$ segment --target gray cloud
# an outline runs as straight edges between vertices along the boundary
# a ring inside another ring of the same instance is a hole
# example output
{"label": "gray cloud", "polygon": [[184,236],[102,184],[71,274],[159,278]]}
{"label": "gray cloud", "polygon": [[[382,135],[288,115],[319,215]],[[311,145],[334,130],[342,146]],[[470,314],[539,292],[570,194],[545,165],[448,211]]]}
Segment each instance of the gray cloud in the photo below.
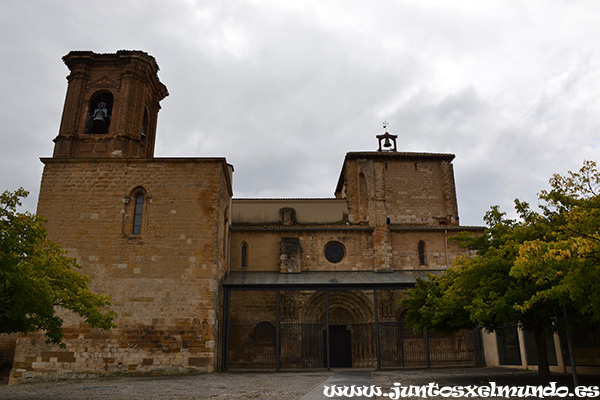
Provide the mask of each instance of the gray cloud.
{"label": "gray cloud", "polygon": [[159,75],[171,94],[162,102],[157,135],[156,156],[224,157],[235,166],[234,190],[237,197],[332,197],[345,152],[376,149],[375,135],[381,133],[381,121],[388,120],[391,132],[399,135],[400,150],[456,153],[454,165],[462,224],[480,224],[482,216],[492,203],[510,209],[515,196],[533,202],[552,174],[578,169],[584,159],[599,159],[600,51],[595,43],[600,31],[595,17],[600,11],[600,3],[593,1],[460,1],[310,1],[139,1],[129,0],[96,2],[31,0],[26,2],[5,2],[0,18],[0,48],[6,60],[0,65],[1,105],[0,191],[24,186],[33,193],[25,208],[34,211],[42,168],[38,158],[51,155],[61,116],[68,71],[59,58],[75,48],[109,53],[121,49],[141,49],[155,56],[161,68]]}

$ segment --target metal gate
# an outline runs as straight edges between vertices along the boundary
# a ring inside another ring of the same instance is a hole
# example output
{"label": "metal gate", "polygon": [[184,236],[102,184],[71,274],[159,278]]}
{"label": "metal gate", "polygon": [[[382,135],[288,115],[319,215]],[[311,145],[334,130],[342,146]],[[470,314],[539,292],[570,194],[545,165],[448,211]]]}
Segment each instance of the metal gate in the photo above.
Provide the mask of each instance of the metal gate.
{"label": "metal gate", "polygon": [[[379,337],[382,368],[404,368],[450,366],[480,365],[481,349],[477,332],[464,330],[453,336],[447,336],[414,332],[406,327],[402,320],[379,322]],[[276,369],[276,328],[272,323],[264,321],[237,321],[230,326],[229,367],[233,369]],[[325,323],[318,321],[301,322],[295,321],[281,321],[280,326],[279,356],[282,369],[316,369],[325,368],[326,350],[324,336],[326,329]],[[350,354],[352,367],[377,368],[376,333],[374,322],[347,325],[351,339]]]}

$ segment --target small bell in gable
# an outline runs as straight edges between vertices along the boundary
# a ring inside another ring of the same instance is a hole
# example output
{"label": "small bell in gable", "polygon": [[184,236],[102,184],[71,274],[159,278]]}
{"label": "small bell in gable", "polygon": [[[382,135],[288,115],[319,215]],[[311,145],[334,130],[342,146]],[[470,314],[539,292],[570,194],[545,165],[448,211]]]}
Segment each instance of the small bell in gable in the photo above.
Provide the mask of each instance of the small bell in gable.
{"label": "small bell in gable", "polygon": [[[383,151],[396,152],[397,150],[396,138],[399,136],[390,134],[386,130],[384,134],[380,135],[375,135],[379,143],[379,147],[378,151],[381,152]],[[389,123],[385,122],[383,124],[383,128],[386,129]]]}

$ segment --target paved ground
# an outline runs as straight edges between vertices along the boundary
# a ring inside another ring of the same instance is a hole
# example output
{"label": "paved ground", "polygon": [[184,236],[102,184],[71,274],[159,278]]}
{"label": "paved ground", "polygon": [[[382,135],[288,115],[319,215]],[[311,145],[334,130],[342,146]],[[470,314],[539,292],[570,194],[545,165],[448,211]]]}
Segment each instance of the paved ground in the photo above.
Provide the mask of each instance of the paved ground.
{"label": "paved ground", "polygon": [[[330,377],[307,394],[300,398],[300,400],[320,400],[329,397],[324,395],[324,389],[326,385],[330,387],[336,385],[341,387],[354,385],[359,386],[369,386],[373,385],[373,371],[369,370],[344,370],[336,373]],[[362,399],[367,397],[359,397],[355,396],[354,399]],[[337,397],[330,397],[334,399]]]}
{"label": "paved ground", "polygon": [[[183,400],[278,399],[293,399],[316,400],[329,398],[322,394],[322,384],[351,385],[371,384],[382,387],[384,393],[397,382],[403,385],[426,385],[433,381],[440,386],[488,385],[491,381],[506,385],[537,385],[537,373],[495,368],[449,368],[447,369],[424,369],[389,371],[365,371],[349,370],[334,372],[320,371],[310,372],[254,373],[217,373],[201,375],[145,377],[125,377],[37,383],[7,386],[0,386],[0,399],[23,400],[86,400],[90,399],[109,400]],[[600,385],[600,377],[580,377],[580,385]],[[559,385],[571,385],[571,375],[554,375],[552,380],[557,381]],[[377,399],[389,399],[388,395]],[[331,397],[340,399],[349,397]]]}

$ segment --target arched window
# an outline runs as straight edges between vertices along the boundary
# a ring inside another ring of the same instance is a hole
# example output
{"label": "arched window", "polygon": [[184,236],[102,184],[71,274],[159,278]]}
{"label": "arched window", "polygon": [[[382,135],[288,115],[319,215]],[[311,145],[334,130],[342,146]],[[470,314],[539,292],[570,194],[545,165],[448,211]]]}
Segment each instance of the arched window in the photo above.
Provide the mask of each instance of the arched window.
{"label": "arched window", "polygon": [[247,258],[248,256],[248,246],[246,242],[243,242],[241,248],[241,267],[243,268],[247,268],[248,262]]}
{"label": "arched window", "polygon": [[139,193],[135,196],[134,217],[133,222],[133,226],[132,235],[141,235],[142,220],[144,204],[144,197],[145,197],[143,193]]}
{"label": "arched window", "polygon": [[257,324],[254,329],[253,337],[256,344],[274,344],[276,337],[276,332],[275,327],[272,323],[267,321],[264,321]]}
{"label": "arched window", "polygon": [[425,248],[425,242],[421,240],[418,244],[419,264],[420,266],[424,266],[426,265]]}
{"label": "arched window", "polygon": [[86,123],[86,133],[90,133],[103,134],[108,132],[112,114],[113,102],[113,97],[112,93],[106,91],[102,91],[94,94],[90,99],[88,117]]}

